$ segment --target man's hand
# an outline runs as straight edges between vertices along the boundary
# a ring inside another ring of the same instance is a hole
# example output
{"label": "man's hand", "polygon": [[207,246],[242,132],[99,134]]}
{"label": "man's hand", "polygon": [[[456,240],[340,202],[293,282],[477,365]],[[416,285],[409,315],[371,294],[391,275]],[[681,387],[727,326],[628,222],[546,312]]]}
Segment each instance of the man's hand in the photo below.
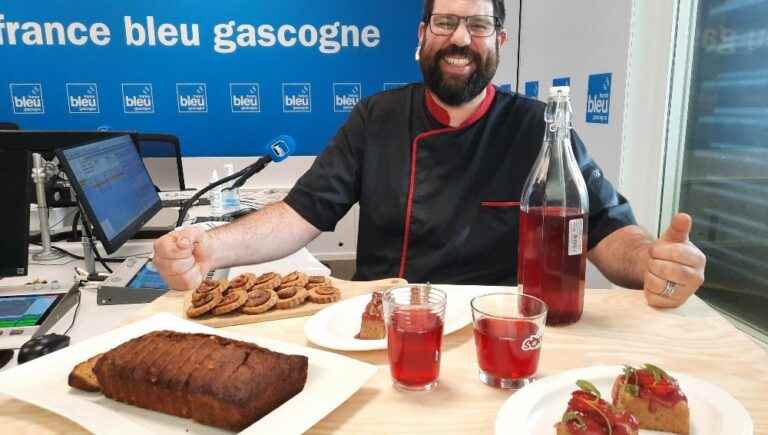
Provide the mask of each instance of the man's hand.
{"label": "man's hand", "polygon": [[189,227],[171,232],[158,239],[154,244],[154,256],[153,261],[159,273],[170,288],[178,290],[192,290],[198,287],[212,267],[213,253],[214,249],[212,237],[199,227]]}
{"label": "man's hand", "polygon": [[692,225],[692,219],[688,214],[678,213],[673,217],[670,225],[660,239],[654,242],[649,251],[650,255],[644,277],[644,291],[647,302],[650,306],[662,308],[669,308],[681,306],[691,295],[695,293],[704,281],[704,272],[706,261],[705,255],[694,245],[689,240],[689,235]]}

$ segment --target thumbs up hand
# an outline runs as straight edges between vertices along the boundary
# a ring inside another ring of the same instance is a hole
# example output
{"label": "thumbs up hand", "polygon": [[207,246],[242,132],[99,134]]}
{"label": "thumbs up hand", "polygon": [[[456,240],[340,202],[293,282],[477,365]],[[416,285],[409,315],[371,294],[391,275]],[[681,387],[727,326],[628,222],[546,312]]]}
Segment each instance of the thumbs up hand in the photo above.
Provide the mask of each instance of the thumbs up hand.
{"label": "thumbs up hand", "polygon": [[644,276],[644,291],[647,302],[650,306],[662,308],[673,308],[681,305],[687,300],[689,296],[696,292],[704,281],[704,273],[706,261],[706,257],[689,239],[689,235],[692,225],[692,218],[684,213],[677,213],[672,219],[670,225],[660,238],[654,242],[649,251],[650,256]]}

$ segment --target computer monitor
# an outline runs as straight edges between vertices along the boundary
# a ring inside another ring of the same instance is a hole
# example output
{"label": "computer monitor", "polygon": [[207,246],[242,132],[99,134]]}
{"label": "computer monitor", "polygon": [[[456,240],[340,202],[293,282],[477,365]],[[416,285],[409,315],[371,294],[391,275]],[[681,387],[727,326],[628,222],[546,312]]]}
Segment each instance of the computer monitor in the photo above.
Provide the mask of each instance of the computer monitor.
{"label": "computer monitor", "polygon": [[[46,160],[51,161],[55,156],[55,150],[59,148],[124,135],[129,133],[118,131],[65,131],[27,130],[25,131],[0,131],[0,149],[14,149],[25,150],[40,154]],[[67,182],[57,177],[53,177],[46,180],[45,190],[48,207],[67,207],[73,205]],[[28,176],[30,203],[36,203],[32,178]]]}
{"label": "computer monitor", "polygon": [[27,274],[28,264],[29,223],[30,213],[28,202],[30,184],[28,182],[31,176],[31,155],[28,151],[21,149],[8,149],[0,148],[0,188],[3,192],[4,209],[0,214],[0,277],[23,276]]}
{"label": "computer monitor", "polygon": [[184,178],[180,144],[177,136],[167,134],[141,133],[136,135],[136,142],[141,156],[156,187],[160,191],[181,191],[186,189]]}
{"label": "computer monitor", "polygon": [[50,161],[54,156],[54,151],[58,148],[129,134],[136,135],[132,132],[118,131],[98,131],[92,130],[88,131],[40,130],[0,130],[0,148],[11,149],[23,149],[42,154],[43,158]]}
{"label": "computer monitor", "polygon": [[137,151],[133,138],[127,135],[59,149],[55,151],[65,172],[89,221],[108,254],[115,252],[124,242],[130,238],[151,218],[161,209],[161,200]]}

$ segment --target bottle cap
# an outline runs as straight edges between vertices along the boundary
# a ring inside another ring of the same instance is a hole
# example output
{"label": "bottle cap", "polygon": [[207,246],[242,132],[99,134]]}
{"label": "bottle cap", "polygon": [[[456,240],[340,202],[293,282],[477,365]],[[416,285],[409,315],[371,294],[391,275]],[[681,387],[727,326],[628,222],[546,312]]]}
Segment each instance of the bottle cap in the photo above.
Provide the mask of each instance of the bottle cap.
{"label": "bottle cap", "polygon": [[550,88],[549,95],[550,97],[554,97],[560,94],[563,96],[569,96],[570,94],[570,86],[554,86]]}

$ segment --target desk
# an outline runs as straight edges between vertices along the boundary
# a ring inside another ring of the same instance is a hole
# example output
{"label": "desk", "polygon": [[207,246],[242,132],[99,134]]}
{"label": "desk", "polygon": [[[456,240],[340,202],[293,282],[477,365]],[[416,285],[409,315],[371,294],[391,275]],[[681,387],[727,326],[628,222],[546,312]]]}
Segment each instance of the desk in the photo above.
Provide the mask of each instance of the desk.
{"label": "desk", "polygon": [[[684,372],[716,384],[737,398],[746,408],[754,421],[756,434],[768,434],[768,354],[695,296],[680,309],[660,311],[648,307],[641,292],[626,290],[588,290],[585,303],[586,310],[581,321],[568,327],[549,328],[545,331],[540,374],[545,377],[572,368],[595,365],[652,362],[672,371]],[[394,434],[403,433],[436,434],[492,434],[497,412],[511,393],[487,387],[478,380],[472,328],[469,326],[445,338],[439,387],[428,393],[401,393],[391,386],[385,351],[342,352],[348,356],[378,365],[379,371],[364,387],[310,430],[308,434]],[[0,425],[8,433],[83,433],[79,426],[62,417],[8,397],[0,397]],[[235,331],[309,346],[303,334],[304,317],[271,322],[230,327]]]}

